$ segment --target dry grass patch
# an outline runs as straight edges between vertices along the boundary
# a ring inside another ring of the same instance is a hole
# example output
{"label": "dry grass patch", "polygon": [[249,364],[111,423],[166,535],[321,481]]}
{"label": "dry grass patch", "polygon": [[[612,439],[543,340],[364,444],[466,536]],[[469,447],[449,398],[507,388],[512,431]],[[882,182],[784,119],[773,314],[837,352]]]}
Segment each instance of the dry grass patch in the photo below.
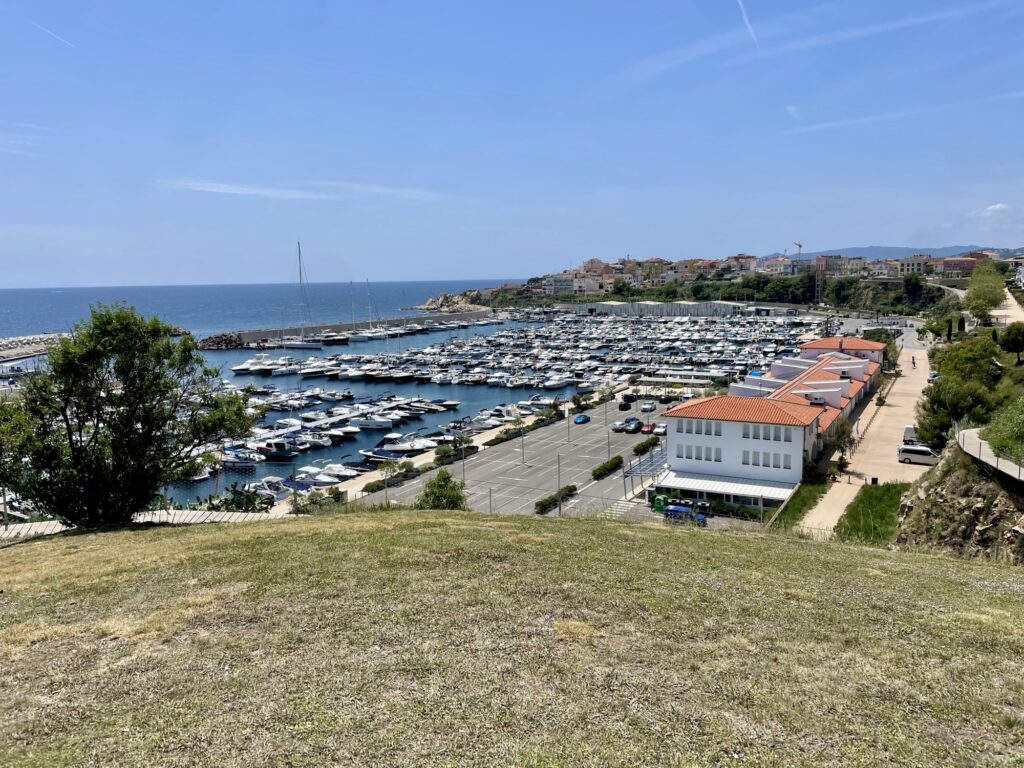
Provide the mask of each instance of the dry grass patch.
{"label": "dry grass patch", "polygon": [[255,524],[149,529],[46,539],[0,549],[0,756],[2,765],[432,765],[633,766],[1007,765],[1024,750],[1024,577],[1019,569],[926,556],[784,538],[586,521],[488,517],[472,513],[363,513]]}

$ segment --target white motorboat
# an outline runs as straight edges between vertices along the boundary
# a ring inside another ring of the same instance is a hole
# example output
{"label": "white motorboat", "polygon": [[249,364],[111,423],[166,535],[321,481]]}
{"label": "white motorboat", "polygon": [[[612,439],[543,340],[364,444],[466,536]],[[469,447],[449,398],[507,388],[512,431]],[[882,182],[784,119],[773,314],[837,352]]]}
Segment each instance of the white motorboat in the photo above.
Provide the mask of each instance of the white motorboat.
{"label": "white motorboat", "polygon": [[266,353],[260,353],[255,356],[241,363],[231,367],[231,371],[236,374],[245,373],[254,373],[261,369],[266,363],[270,361],[270,356]]}
{"label": "white motorboat", "polygon": [[365,415],[352,418],[349,423],[354,426],[367,429],[390,429],[393,425],[392,419],[376,414],[365,414]]}
{"label": "white motorboat", "polygon": [[420,452],[433,449],[437,447],[437,442],[420,436],[415,433],[410,433],[406,435],[397,434],[393,434],[386,436],[385,440],[392,438],[386,442],[381,446],[386,450],[403,453]]}

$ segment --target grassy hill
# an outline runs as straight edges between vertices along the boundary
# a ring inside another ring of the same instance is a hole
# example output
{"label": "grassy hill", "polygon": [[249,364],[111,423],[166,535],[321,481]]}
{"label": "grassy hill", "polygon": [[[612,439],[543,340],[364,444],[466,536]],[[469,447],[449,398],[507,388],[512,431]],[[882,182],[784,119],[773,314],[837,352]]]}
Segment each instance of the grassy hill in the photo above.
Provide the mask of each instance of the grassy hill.
{"label": "grassy hill", "polygon": [[1006,567],[786,538],[595,522],[443,513],[365,513],[247,525],[163,528],[32,540],[0,549],[0,765],[424,765],[633,766],[1011,765],[1024,751],[1024,572]]}

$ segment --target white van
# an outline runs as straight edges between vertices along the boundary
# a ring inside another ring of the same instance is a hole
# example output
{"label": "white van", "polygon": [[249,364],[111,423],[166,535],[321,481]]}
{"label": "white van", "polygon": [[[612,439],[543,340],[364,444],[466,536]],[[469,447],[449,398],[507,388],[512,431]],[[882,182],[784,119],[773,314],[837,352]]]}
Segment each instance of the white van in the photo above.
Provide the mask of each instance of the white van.
{"label": "white van", "polygon": [[898,447],[898,460],[904,463],[913,463],[929,465],[933,465],[937,464],[939,460],[939,456],[933,449],[926,445],[914,444],[903,444]]}

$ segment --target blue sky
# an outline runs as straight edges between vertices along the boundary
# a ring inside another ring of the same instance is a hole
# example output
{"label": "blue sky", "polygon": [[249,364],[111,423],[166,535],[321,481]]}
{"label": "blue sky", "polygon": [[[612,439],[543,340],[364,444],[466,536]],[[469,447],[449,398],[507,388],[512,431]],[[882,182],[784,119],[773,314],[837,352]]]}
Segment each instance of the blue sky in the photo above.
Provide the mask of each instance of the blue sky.
{"label": "blue sky", "polygon": [[1024,245],[1024,0],[865,0],[817,3],[793,0],[623,0],[367,2],[34,2],[0,4],[0,287],[286,281],[293,273],[294,240],[301,237],[311,280],[476,278],[522,276],[560,269],[591,257],[691,258],[781,251],[801,239],[808,250],[855,245]]}

